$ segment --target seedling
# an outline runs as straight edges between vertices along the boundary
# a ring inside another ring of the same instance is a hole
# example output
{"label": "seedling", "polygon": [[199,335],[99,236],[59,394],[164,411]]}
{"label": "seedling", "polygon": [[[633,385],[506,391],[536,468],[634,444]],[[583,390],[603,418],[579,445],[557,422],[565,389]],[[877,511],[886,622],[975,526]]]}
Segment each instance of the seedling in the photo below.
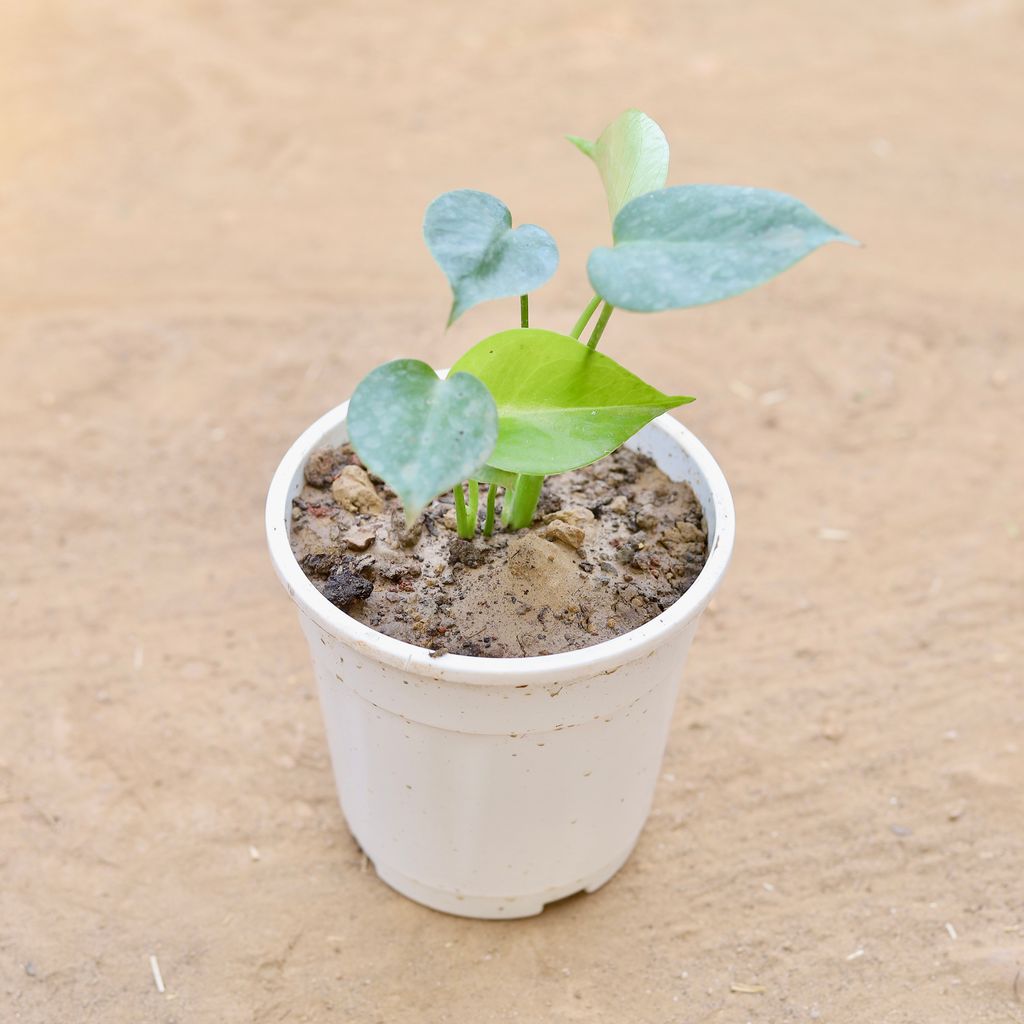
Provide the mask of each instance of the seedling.
{"label": "seedling", "polygon": [[[545,229],[529,224],[513,228],[510,211],[499,199],[480,191],[460,190],[444,193],[428,206],[423,229],[428,248],[450,282],[453,298],[448,324],[482,301],[519,296],[519,326],[487,337],[463,355],[443,380],[425,362],[401,358],[374,369],[357,387],[347,412],[350,440],[362,461],[397,493],[410,524],[436,496],[452,488],[459,536],[472,539],[479,521],[480,483],[487,484],[484,535],[494,530],[497,492],[503,490],[501,520],[511,530],[531,523],[545,476],[583,467],[611,453],[657,415],[694,400],[688,396],[663,394],[596,349],[615,308],[644,313],[701,305],[737,295],[773,278],[828,241],[855,243],[793,197],[769,190],[715,185],[667,186],[669,144],[656,122],[632,109],[619,117],[593,143],[570,135],[569,140],[594,161],[604,183],[612,224],[612,245],[595,249],[588,259],[588,276],[595,293],[568,334],[529,327],[529,294],[548,281],[558,267],[558,247]],[[598,313],[585,344],[580,339]]]}

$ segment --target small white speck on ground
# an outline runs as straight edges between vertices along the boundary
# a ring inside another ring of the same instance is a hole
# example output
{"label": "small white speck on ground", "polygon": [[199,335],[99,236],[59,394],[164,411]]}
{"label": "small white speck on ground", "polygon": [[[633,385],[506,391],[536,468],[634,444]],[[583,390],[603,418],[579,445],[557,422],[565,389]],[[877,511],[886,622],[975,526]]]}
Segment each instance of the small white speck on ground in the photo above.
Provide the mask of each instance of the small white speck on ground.
{"label": "small white speck on ground", "polygon": [[957,821],[962,817],[967,807],[966,801],[962,799],[951,804],[947,808],[947,818],[951,821]]}
{"label": "small white speck on ground", "polygon": [[957,932],[953,924],[947,921],[944,926],[951,940],[956,940],[958,936]]}
{"label": "small white speck on ground", "polygon": [[734,993],[745,994],[761,994],[766,991],[764,986],[741,983],[732,983],[729,990]]}
{"label": "small white speck on ground", "polygon": [[744,400],[749,401],[754,399],[756,394],[755,390],[745,383],[739,380],[732,380],[729,384],[729,389],[731,393]]}
{"label": "small white speck on ground", "polygon": [[159,994],[165,993],[165,987],[158,961],[156,955],[150,955],[149,960],[154,983]]}
{"label": "small white speck on ground", "polygon": [[773,406],[781,403],[785,401],[787,397],[787,391],[784,389],[774,389],[761,393],[759,401],[764,406]]}
{"label": "small white speck on ground", "polygon": [[251,845],[249,847],[249,854],[252,861],[259,861],[261,856],[259,850],[255,846]]}
{"label": "small white speck on ground", "polygon": [[846,956],[846,961],[852,961],[857,959],[865,955],[865,951],[863,948],[859,948],[850,954]]}
{"label": "small white speck on ground", "polygon": [[830,542],[845,542],[849,540],[851,535],[849,531],[844,529],[829,527],[821,527],[818,533],[819,539]]}

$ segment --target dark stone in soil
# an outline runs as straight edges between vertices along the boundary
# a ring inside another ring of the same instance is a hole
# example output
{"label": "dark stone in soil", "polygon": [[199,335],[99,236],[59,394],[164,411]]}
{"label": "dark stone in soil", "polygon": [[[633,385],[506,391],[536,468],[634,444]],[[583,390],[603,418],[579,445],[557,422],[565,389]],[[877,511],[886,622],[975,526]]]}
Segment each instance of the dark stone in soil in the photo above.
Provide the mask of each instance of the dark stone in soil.
{"label": "dark stone in soil", "polygon": [[325,585],[323,592],[325,597],[339,608],[346,609],[356,601],[368,598],[373,590],[373,583],[361,576],[346,565],[339,565],[332,572]]}
{"label": "dark stone in soil", "polygon": [[349,453],[340,448],[325,446],[313,452],[309,459],[305,468],[305,477],[308,483],[315,487],[322,488],[329,488],[333,480],[345,465],[352,464],[356,459],[354,453]]}
{"label": "dark stone in soil", "polygon": [[336,557],[330,554],[312,553],[303,557],[300,564],[305,573],[309,577],[324,578],[329,576],[337,563]]}
{"label": "dark stone in soil", "polygon": [[478,568],[483,564],[484,556],[482,552],[474,546],[473,542],[459,538],[452,541],[449,546],[449,565],[463,564],[470,568]]}

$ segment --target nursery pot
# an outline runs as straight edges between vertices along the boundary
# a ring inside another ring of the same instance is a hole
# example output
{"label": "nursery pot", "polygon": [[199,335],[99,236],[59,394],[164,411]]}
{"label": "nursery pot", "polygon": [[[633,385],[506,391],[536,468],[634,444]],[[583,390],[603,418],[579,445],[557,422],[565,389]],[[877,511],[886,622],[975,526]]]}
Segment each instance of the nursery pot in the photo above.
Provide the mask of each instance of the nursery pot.
{"label": "nursery pot", "polygon": [[275,569],[296,605],[311,652],[340,803],[352,833],[383,881],[407,897],[437,910],[476,918],[514,918],[537,914],[551,901],[605,884],[629,857],[649,812],[685,660],[700,617],[724,575],[734,542],[734,509],[725,477],[705,447],[670,415],[659,416],[626,444],[651,456],[670,479],[690,482],[703,508],[708,530],[708,561],[688,592],[656,618],[620,637],[574,651],[537,657],[492,659],[431,652],[373,631],[328,602],[305,576],[292,553],[289,540],[291,501],[302,490],[304,466],[311,452],[323,444],[339,445],[346,440],[346,402],[320,418],[292,445],[273,477],[266,508],[268,542]]}

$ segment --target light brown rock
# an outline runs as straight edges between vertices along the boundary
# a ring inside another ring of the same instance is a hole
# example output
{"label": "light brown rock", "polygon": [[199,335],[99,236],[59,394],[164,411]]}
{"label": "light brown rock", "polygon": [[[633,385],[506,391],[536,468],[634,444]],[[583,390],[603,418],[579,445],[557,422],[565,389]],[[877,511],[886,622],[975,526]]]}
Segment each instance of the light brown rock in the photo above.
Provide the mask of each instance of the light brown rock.
{"label": "light brown rock", "polygon": [[354,527],[347,532],[342,539],[349,549],[360,551],[366,550],[376,539],[376,534],[373,529],[365,527]]}
{"label": "light brown rock", "polygon": [[557,519],[545,525],[539,532],[541,537],[553,542],[563,543],[574,550],[579,550],[585,542],[585,531],[580,527]]}
{"label": "light brown rock", "polygon": [[383,503],[365,469],[358,466],[350,465],[343,468],[331,485],[331,491],[335,501],[342,507],[351,512],[358,513],[378,513],[383,511]]}
{"label": "light brown rock", "polygon": [[580,506],[573,506],[556,511],[545,516],[543,522],[548,523],[559,521],[583,529],[588,525],[594,522],[595,517],[592,511],[588,508]]}

